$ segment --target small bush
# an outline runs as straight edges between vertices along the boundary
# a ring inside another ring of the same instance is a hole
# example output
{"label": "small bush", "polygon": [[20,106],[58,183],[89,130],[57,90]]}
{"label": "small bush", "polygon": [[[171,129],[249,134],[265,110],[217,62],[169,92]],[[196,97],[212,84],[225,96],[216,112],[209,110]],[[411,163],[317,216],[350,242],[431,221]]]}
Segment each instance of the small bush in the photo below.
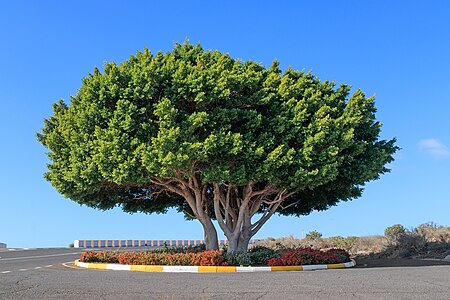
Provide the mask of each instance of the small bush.
{"label": "small bush", "polygon": [[429,223],[422,224],[417,227],[414,231],[416,234],[424,236],[429,242],[438,242],[449,243],[450,241],[450,227],[443,226],[439,226],[436,224],[432,222],[427,222]]}
{"label": "small bush", "polygon": [[319,232],[314,230],[315,231],[312,231],[308,233],[307,233],[305,238],[308,240],[316,240],[321,238],[322,237],[322,233]]}
{"label": "small bush", "polygon": [[273,258],[269,259],[268,264],[270,266],[293,266],[300,265],[323,264],[332,264],[345,262],[349,260],[349,255],[347,251],[340,249],[331,249],[327,251],[322,251],[310,248],[299,249],[289,250],[282,254],[281,258]]}
{"label": "small bush", "polygon": [[167,263],[166,258],[167,258],[167,254],[162,253],[144,252],[124,252],[120,254],[118,259],[118,263],[122,264],[143,265],[163,265]]}
{"label": "small bush", "polygon": [[332,256],[338,259],[340,261],[335,263],[347,262],[350,261],[350,256],[349,252],[343,249],[330,249],[326,251],[327,254]]}
{"label": "small bush", "polygon": [[81,254],[80,259],[81,262],[92,263],[98,262],[105,263],[118,263],[119,261],[119,256],[120,256],[118,252],[105,251],[101,252],[88,251]]}
{"label": "small bush", "polygon": [[396,241],[398,238],[406,233],[406,229],[400,224],[396,224],[386,228],[384,234],[388,239],[392,241]]}
{"label": "small bush", "polygon": [[394,234],[386,234],[386,236],[390,236],[391,238],[379,254],[382,257],[387,257],[391,258],[400,257],[423,257],[444,258],[450,250],[450,227],[439,226],[432,222],[431,222],[420,225],[411,231],[405,230],[402,231],[403,226],[398,224],[385,229],[387,230],[396,226],[397,230],[391,230]]}
{"label": "small bush", "polygon": [[223,265],[224,261],[224,258],[221,252],[217,250],[208,250],[210,251],[206,251],[198,253],[197,253],[199,260],[199,265],[202,266],[218,266]]}
{"label": "small bush", "polygon": [[264,246],[256,246],[252,248],[248,251],[251,261],[256,265],[267,265],[268,260],[271,258],[278,257],[279,253],[275,250]]}
{"label": "small bush", "polygon": [[192,265],[197,266],[201,263],[200,262],[199,256],[195,253],[172,253],[174,254],[169,254],[165,256],[165,261],[167,265],[176,265],[185,266]]}
{"label": "small bush", "polygon": [[175,253],[153,252],[124,252],[119,255],[117,262],[121,264],[142,265],[174,265],[189,266],[187,265],[196,266],[218,266],[223,265],[224,259],[221,252],[212,250],[196,253],[192,252],[184,253]]}
{"label": "small bush", "polygon": [[204,244],[198,244],[200,245],[183,246],[167,248],[164,248],[159,250],[155,250],[152,252],[157,252],[176,253],[197,253],[201,252],[206,251],[206,245]]}
{"label": "small bush", "polygon": [[250,253],[246,252],[237,252],[235,253],[225,254],[225,259],[228,264],[228,265],[235,266],[250,266],[255,263],[253,263]]}

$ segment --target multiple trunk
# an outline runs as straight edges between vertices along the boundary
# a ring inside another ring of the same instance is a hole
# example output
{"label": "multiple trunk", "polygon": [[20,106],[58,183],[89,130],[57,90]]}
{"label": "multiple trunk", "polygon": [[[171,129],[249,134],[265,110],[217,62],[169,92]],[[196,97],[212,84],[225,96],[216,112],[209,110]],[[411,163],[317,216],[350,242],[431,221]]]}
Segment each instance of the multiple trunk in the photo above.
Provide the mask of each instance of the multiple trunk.
{"label": "multiple trunk", "polygon": [[[243,186],[222,183],[206,184],[202,184],[200,179],[196,175],[188,179],[170,178],[156,178],[152,180],[153,183],[170,192],[175,193],[181,196],[186,200],[192,211],[195,218],[203,225],[205,243],[207,249],[215,250],[218,249],[218,242],[217,231],[211,219],[214,215],[218,223],[228,240],[228,253],[241,252],[247,250],[250,239],[257,233],[264,224],[275,212],[282,204],[284,200],[292,194],[284,190],[278,190],[269,184],[262,185],[251,182]],[[262,214],[258,220],[252,223],[252,218],[256,213],[261,212],[263,206]],[[212,206],[214,211],[210,211]]]}
{"label": "multiple trunk", "polygon": [[[260,229],[282,204],[282,203],[290,194],[284,190],[278,191],[268,184],[255,190],[255,183],[251,182],[244,186],[229,185],[214,183],[214,195],[213,199],[215,216],[220,227],[223,231],[228,240],[228,252],[246,251],[250,240]],[[262,215],[256,222],[252,223],[253,216],[260,210],[264,204],[265,209]]]}

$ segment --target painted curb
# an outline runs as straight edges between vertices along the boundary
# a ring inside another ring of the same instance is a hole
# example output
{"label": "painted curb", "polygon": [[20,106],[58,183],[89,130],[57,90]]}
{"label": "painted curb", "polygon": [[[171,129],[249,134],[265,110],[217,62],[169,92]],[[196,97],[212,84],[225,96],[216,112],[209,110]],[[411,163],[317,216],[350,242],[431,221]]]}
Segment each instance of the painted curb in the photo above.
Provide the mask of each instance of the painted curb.
{"label": "painted curb", "polygon": [[181,273],[210,273],[259,272],[297,271],[306,271],[330,269],[338,269],[354,267],[356,265],[356,261],[352,259],[350,262],[337,264],[308,265],[294,266],[276,266],[250,267],[222,266],[173,266],[151,265],[129,265],[115,264],[93,263],[85,263],[78,260],[74,261],[74,265],[83,268],[105,270],[124,271],[147,272],[158,272]]}

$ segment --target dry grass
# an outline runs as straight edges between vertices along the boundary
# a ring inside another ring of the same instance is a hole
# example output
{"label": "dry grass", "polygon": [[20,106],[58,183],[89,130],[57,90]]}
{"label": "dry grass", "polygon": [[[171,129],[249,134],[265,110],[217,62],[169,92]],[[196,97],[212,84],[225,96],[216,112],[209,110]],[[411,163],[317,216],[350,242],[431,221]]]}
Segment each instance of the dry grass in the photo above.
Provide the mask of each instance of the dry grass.
{"label": "dry grass", "polygon": [[450,227],[444,226],[438,226],[434,223],[433,222],[422,224],[411,230],[406,230],[389,239],[387,245],[379,254],[379,256],[392,258],[401,257],[441,258],[444,258],[445,256],[450,254]]}
{"label": "dry grass", "polygon": [[431,223],[426,223],[418,226],[418,227],[413,230],[416,235],[420,235],[424,237],[427,241],[432,242],[450,242],[450,227],[444,226],[438,226],[434,223],[430,222]]}
{"label": "dry grass", "polygon": [[450,227],[446,226],[438,226],[433,223],[426,223],[410,230],[405,230],[394,235],[385,236],[339,237],[341,236],[326,238],[298,238],[293,235],[287,237],[277,238],[268,238],[257,244],[275,249],[311,247],[315,249],[321,249],[338,248],[347,250],[354,256],[374,256],[394,258],[401,257],[424,257],[442,258],[450,254]]}

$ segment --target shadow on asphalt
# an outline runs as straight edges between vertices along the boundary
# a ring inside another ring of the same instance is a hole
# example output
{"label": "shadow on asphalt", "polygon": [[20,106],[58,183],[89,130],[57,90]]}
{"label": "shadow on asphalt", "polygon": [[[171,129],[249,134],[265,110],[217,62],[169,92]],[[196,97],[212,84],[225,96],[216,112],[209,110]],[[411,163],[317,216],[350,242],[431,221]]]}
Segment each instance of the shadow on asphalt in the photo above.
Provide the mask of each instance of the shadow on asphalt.
{"label": "shadow on asphalt", "polygon": [[356,257],[355,259],[357,263],[356,268],[368,268],[391,267],[411,267],[432,266],[445,265],[450,266],[450,263],[441,260],[429,259],[424,259],[402,258],[391,258],[393,259],[385,258],[374,258],[360,257]]}

